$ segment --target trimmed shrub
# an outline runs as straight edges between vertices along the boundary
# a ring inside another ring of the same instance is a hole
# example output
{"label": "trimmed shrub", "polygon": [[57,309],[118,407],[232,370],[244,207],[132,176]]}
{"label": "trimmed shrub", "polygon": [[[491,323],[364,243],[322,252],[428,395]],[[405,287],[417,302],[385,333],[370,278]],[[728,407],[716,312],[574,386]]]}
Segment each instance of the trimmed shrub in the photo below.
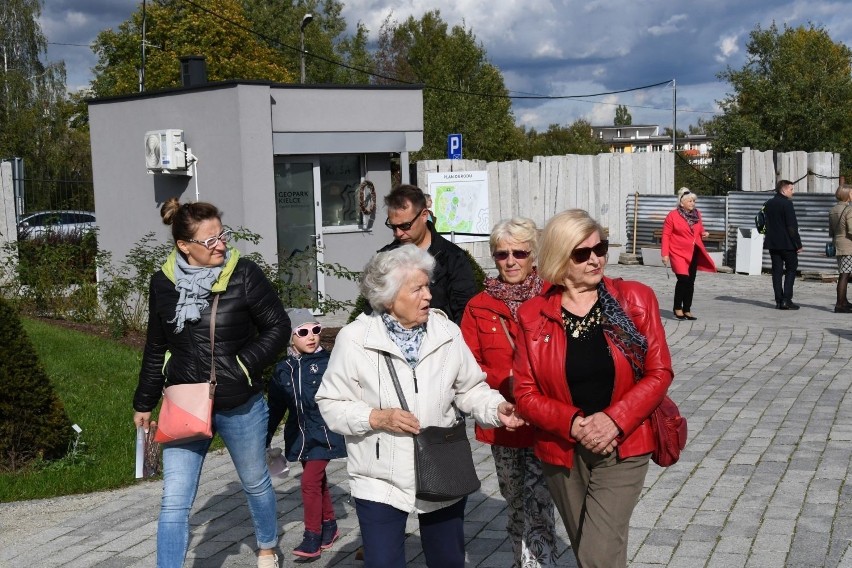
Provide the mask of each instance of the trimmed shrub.
{"label": "trimmed shrub", "polygon": [[41,364],[16,312],[6,300],[0,298],[0,469],[15,471],[38,459],[49,460],[60,458],[67,452],[73,433],[70,422],[63,405]]}

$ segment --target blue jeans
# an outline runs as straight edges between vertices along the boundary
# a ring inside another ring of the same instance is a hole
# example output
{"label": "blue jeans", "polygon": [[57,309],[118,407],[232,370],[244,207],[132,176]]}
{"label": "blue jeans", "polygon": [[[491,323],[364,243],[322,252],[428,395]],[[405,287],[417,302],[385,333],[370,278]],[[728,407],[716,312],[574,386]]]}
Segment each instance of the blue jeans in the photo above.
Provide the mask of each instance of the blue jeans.
{"label": "blue jeans", "polygon": [[[228,411],[214,411],[213,426],[229,451],[248,501],[249,510],[254,524],[258,549],[272,549],[278,542],[276,498],[265,460],[265,439],[268,417],[268,406],[262,395],[258,394],[241,406]],[[211,441],[202,440],[181,444],[163,445],[163,495],[157,533],[157,568],[179,568],[183,565],[189,543],[189,514],[197,492],[202,466]]]}

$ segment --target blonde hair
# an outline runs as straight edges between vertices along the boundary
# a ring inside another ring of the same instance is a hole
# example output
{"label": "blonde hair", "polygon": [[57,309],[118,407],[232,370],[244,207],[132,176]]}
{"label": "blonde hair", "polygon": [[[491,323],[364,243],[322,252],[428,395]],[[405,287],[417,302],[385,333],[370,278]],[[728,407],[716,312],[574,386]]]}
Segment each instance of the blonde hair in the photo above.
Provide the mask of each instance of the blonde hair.
{"label": "blonde hair", "polygon": [[683,199],[689,199],[696,200],[696,194],[692,192],[689,188],[685,187],[681,187],[677,194],[678,196],[678,204],[682,203]]}
{"label": "blonde hair", "polygon": [[852,185],[846,184],[840,184],[836,191],[835,196],[838,202],[845,202],[849,200],[850,193],[852,193]]}
{"label": "blonde hair", "polygon": [[578,245],[593,234],[598,233],[602,238],[604,234],[603,227],[584,210],[580,209],[569,209],[556,215],[549,220],[544,229],[540,241],[538,259],[538,273],[545,280],[557,284],[562,282],[568,270],[571,254]]}
{"label": "blonde hair", "polygon": [[528,218],[520,217],[512,217],[514,218],[500,220],[493,228],[489,239],[490,251],[493,255],[502,240],[511,239],[520,243],[528,244],[531,252],[530,259],[535,260],[538,246],[538,229],[534,221]]}

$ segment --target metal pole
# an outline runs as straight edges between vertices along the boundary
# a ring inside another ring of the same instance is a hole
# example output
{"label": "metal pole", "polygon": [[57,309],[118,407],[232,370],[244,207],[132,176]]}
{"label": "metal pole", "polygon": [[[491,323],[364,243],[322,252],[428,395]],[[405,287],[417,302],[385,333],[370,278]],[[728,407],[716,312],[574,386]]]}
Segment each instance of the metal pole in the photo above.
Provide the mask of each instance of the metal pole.
{"label": "metal pole", "polygon": [[674,79],[672,80],[673,96],[673,116],[672,139],[672,147],[673,153],[676,152],[676,80]]}
{"label": "metal pole", "polygon": [[139,92],[144,92],[145,84],[146,49],[146,0],[143,0],[142,5],[142,30],[141,53],[141,61],[139,87]]}
{"label": "metal pole", "polygon": [[300,26],[300,75],[301,83],[304,84],[306,79],[305,66],[305,40],[304,31],[308,24],[312,23],[313,17],[312,13],[308,13],[303,16]]}
{"label": "metal pole", "polygon": [[634,193],[634,208],[633,231],[633,235],[632,250],[631,254],[635,255],[637,235],[638,215],[638,210],[639,192]]}
{"label": "metal pole", "polygon": [[300,74],[301,84],[305,84],[305,57],[304,34],[304,24],[300,29]]}

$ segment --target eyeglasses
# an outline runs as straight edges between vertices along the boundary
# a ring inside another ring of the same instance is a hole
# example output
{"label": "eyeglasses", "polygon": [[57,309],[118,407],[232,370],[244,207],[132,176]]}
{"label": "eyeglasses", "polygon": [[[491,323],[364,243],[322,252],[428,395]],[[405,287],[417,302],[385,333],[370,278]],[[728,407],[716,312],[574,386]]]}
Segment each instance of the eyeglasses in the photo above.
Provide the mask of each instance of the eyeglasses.
{"label": "eyeglasses", "polygon": [[412,226],[420,216],[423,210],[420,210],[411,221],[398,224],[391,224],[389,218],[387,218],[384,225],[393,231],[399,230],[404,231],[410,230]]}
{"label": "eyeglasses", "polygon": [[532,251],[524,250],[501,250],[499,251],[495,251],[491,256],[497,261],[503,261],[507,260],[510,255],[517,260],[522,260],[527,259],[530,255]]}
{"label": "eyeglasses", "polygon": [[571,256],[575,263],[582,263],[588,261],[592,252],[598,257],[604,257],[607,253],[609,244],[608,240],[601,240],[598,244],[593,247],[588,247],[576,248],[572,251]]}
{"label": "eyeglasses", "polygon": [[225,230],[217,236],[210,237],[204,240],[188,239],[187,242],[189,242],[203,245],[203,246],[209,250],[214,249],[217,245],[220,240],[223,243],[227,243],[231,236],[232,232],[231,230]]}
{"label": "eyeglasses", "polygon": [[301,327],[293,331],[293,335],[296,335],[300,337],[307,337],[311,333],[314,335],[319,335],[322,330],[322,325],[316,325],[310,328],[305,327]]}

